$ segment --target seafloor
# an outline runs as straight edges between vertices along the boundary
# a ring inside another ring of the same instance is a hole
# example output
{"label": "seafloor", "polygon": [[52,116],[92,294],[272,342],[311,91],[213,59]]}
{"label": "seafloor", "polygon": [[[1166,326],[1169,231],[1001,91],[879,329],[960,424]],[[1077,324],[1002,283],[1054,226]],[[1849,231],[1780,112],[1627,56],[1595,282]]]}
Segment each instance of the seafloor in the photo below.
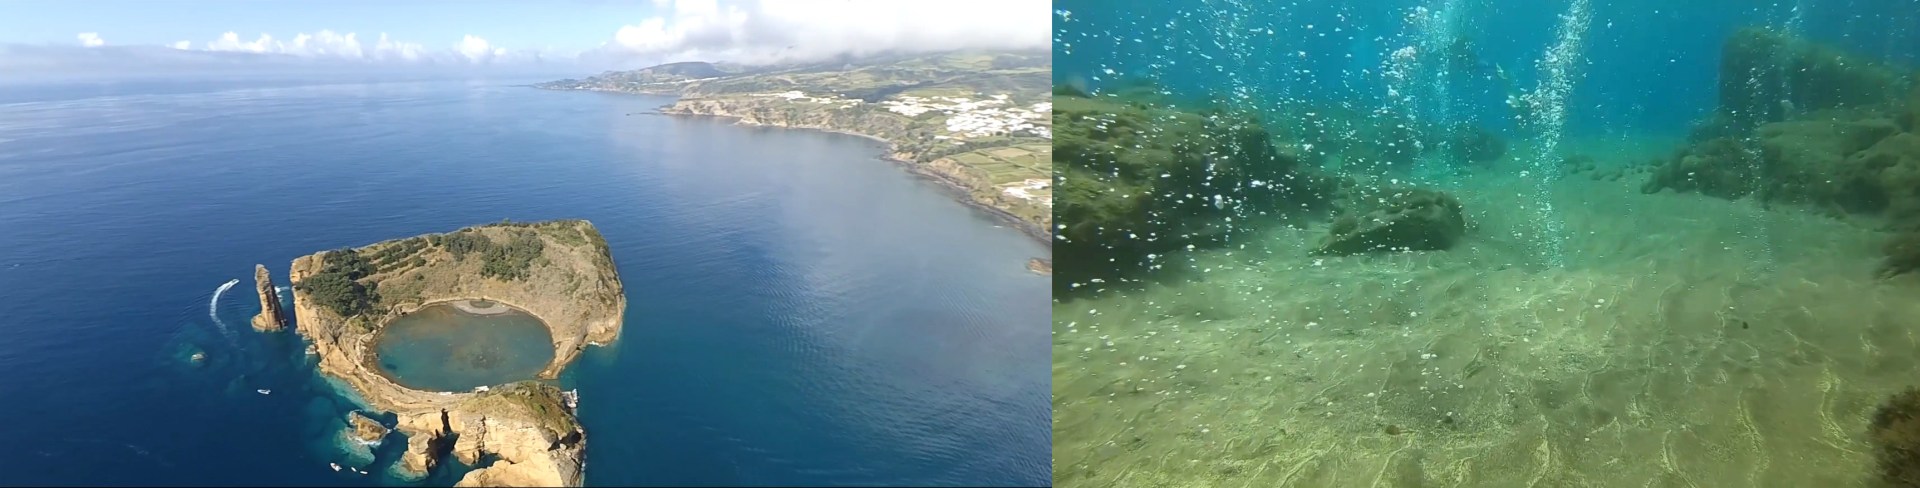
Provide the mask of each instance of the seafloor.
{"label": "seafloor", "polygon": [[[1445,251],[1345,256],[1310,256],[1325,229],[1272,226],[1230,245],[1161,257],[1180,274],[1134,291],[1119,290],[1056,302],[1053,324],[1055,483],[1064,487],[1145,486],[1244,487],[1305,486],[1864,486],[1874,481],[1867,424],[1879,401],[1913,383],[1920,350],[1920,275],[1875,280],[1884,235],[1869,223],[1818,215],[1807,209],[1683,193],[1642,194],[1639,177],[1593,179],[1576,173],[1542,187],[1512,171],[1489,171],[1425,184],[1459,197],[1471,226],[1465,241]],[[1615,138],[1569,142],[1569,152],[1593,155],[1600,170],[1634,165],[1683,144],[1675,139]],[[1540,230],[1541,201],[1563,225],[1558,233]],[[1560,242],[1561,263],[1542,257],[1543,242]]]}

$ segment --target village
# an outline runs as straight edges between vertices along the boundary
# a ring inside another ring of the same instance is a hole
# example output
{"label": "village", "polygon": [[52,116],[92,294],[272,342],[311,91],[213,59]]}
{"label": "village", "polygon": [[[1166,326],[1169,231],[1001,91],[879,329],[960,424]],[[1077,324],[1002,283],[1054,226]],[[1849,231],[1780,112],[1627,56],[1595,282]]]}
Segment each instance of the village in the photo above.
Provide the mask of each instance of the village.
{"label": "village", "polygon": [[[884,100],[879,103],[889,111],[910,117],[916,117],[929,112],[936,112],[948,115],[945,125],[949,134],[934,136],[942,140],[953,140],[956,144],[965,139],[1022,133],[1051,140],[1050,127],[1035,122],[1046,120],[1050,116],[1051,102],[1042,102],[1023,107],[1013,105],[1008,95],[1000,94],[981,100],[947,96],[935,97],[901,96],[896,100]],[[815,96],[794,90],[777,93],[762,93],[755,96],[781,98],[790,102],[828,104],[850,107],[864,103],[860,100],[831,96]]]}

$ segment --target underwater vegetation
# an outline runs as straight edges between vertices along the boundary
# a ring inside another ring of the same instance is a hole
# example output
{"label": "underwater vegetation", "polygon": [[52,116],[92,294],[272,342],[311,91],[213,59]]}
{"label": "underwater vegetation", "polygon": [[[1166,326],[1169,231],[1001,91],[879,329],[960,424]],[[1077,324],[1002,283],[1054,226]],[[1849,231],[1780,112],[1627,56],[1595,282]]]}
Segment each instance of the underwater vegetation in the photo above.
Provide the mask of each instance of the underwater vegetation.
{"label": "underwater vegetation", "polygon": [[1056,259],[1068,263],[1057,266],[1056,288],[1095,278],[1118,278],[1148,265],[1150,255],[1174,250],[1220,245],[1233,224],[1233,215],[1266,215],[1308,210],[1320,205],[1328,195],[1327,180],[1302,164],[1303,156],[1274,146],[1271,135],[1256,117],[1215,110],[1195,110],[1178,107],[1143,90],[1096,97],[1083,96],[1072,88],[1056,89],[1053,108],[1056,181]]}
{"label": "underwater vegetation", "polygon": [[1869,434],[1875,447],[1875,454],[1881,480],[1888,485],[1898,487],[1909,487],[1920,486],[1920,388],[1910,388],[1891,397],[1875,411]]}
{"label": "underwater vegetation", "polygon": [[1258,116],[1214,108],[1193,109],[1155,92],[1152,86],[1136,82],[1095,96],[1070,85],[1054,89],[1056,236],[1056,294],[1070,294],[1086,285],[1133,279],[1141,272],[1156,269],[1154,259],[1170,251],[1215,247],[1226,244],[1233,229],[1329,220],[1328,234],[1316,254],[1344,254],[1445,249],[1457,243],[1467,227],[1458,201],[1444,193],[1395,185],[1363,183],[1320,167],[1321,156],[1358,168],[1381,171],[1404,170],[1426,151],[1442,150],[1462,163],[1482,163],[1504,157],[1507,143],[1497,134],[1479,125],[1461,124],[1451,131],[1424,130],[1420,124],[1386,114],[1327,108],[1298,111],[1295,128],[1270,131]]}
{"label": "underwater vegetation", "polygon": [[1342,201],[1349,202],[1348,210],[1334,220],[1323,243],[1315,250],[1315,254],[1340,255],[1374,252],[1440,250],[1449,248],[1465,234],[1466,222],[1459,202],[1447,193],[1421,189],[1387,188],[1373,188],[1360,191]]}
{"label": "underwater vegetation", "polygon": [[[1901,233],[1920,231],[1920,138],[1915,126],[1920,117],[1920,76],[1905,74],[1881,62],[1844,53],[1832,47],[1751,27],[1735,33],[1723,47],[1717,112],[1694,127],[1688,143],[1656,169],[1641,190],[1649,194],[1669,189],[1729,199],[1753,198],[1763,204],[1783,203],[1808,205],[1833,216],[1858,216],[1884,219],[1886,229]],[[1920,267],[1920,247],[1908,243],[1920,238],[1902,233],[1885,246],[1888,258],[1877,273],[1886,278]]]}

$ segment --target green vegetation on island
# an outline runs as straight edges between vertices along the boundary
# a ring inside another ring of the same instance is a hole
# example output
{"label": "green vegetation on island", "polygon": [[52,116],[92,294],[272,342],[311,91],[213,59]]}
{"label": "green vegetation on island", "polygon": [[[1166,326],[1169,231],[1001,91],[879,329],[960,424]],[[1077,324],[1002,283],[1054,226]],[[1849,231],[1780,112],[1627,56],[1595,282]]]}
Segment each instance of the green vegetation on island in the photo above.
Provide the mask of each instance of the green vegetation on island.
{"label": "green vegetation on island", "polygon": [[[391,320],[434,303],[484,301],[508,305],[537,317],[551,331],[553,358],[535,379],[553,380],[588,345],[607,343],[617,338],[626,306],[624,294],[606,239],[585,220],[559,220],[533,223],[503,222],[313,254],[294,259],[289,274],[294,290],[295,330],[309,341],[321,372],[347,383],[373,410],[392,412],[398,419],[395,429],[407,438],[398,467],[405,477],[419,478],[451,458],[474,468],[456,486],[579,486],[582,480],[585,433],[573,411],[577,395],[537,381],[480,387],[470,392],[413,390],[382,375],[373,345]],[[385,436],[370,430],[361,439]]]}

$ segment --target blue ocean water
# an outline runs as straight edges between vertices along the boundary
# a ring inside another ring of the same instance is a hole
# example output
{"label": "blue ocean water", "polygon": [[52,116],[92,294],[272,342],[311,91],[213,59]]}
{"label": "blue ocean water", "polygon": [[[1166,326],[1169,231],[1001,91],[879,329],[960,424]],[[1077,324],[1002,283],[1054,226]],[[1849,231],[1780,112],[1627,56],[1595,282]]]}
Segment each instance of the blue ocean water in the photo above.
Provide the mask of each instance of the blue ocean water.
{"label": "blue ocean water", "polygon": [[[311,252],[507,219],[589,218],[612,245],[630,303],[620,340],[586,352],[559,381],[581,391],[580,414],[588,433],[588,485],[972,484],[1035,485],[1049,480],[1048,280],[1023,269],[1045,246],[995,223],[882,159],[876,143],[850,136],[734,126],[719,120],[672,118],[646,113],[669,99],[535,90],[497,81],[332,84],[117,84],[59,87],[5,87],[0,104],[0,399],[8,441],[0,447],[0,484],[394,484],[396,480],[327,468],[340,458],[336,432],[352,403],[315,375],[294,334],[257,335],[246,324],[259,305],[251,289],[252,265],[264,262],[283,283],[290,259]],[[216,288],[232,278],[243,282],[215,299]]]}
{"label": "blue ocean water", "polygon": [[[1516,90],[1536,87],[1542,70],[1535,68],[1556,40],[1564,16],[1574,10],[1575,0],[1420,0],[1275,2],[1247,1],[1126,1],[1063,0],[1056,2],[1055,82],[1114,88],[1121,80],[1145,78],[1184,97],[1228,97],[1225,79],[1238,78],[1241,93],[1259,94],[1267,103],[1278,98],[1337,100],[1365,107],[1382,106],[1387,93],[1381,69],[1396,47],[1418,44],[1417,36],[1436,34],[1412,18],[1453,11],[1455,38],[1466,39],[1480,60],[1504,69]],[[1624,130],[1646,133],[1679,133],[1713,108],[1721,43],[1735,30],[1749,26],[1770,26],[1863,55],[1896,63],[1920,64],[1920,2],[1909,0],[1798,0],[1777,2],[1633,0],[1579,0],[1580,9],[1590,17],[1573,75],[1578,86],[1568,102],[1568,131],[1582,135]],[[1507,114],[1502,109],[1506,86],[1482,76],[1458,76],[1449,95],[1460,118],[1476,119],[1498,127]]]}

